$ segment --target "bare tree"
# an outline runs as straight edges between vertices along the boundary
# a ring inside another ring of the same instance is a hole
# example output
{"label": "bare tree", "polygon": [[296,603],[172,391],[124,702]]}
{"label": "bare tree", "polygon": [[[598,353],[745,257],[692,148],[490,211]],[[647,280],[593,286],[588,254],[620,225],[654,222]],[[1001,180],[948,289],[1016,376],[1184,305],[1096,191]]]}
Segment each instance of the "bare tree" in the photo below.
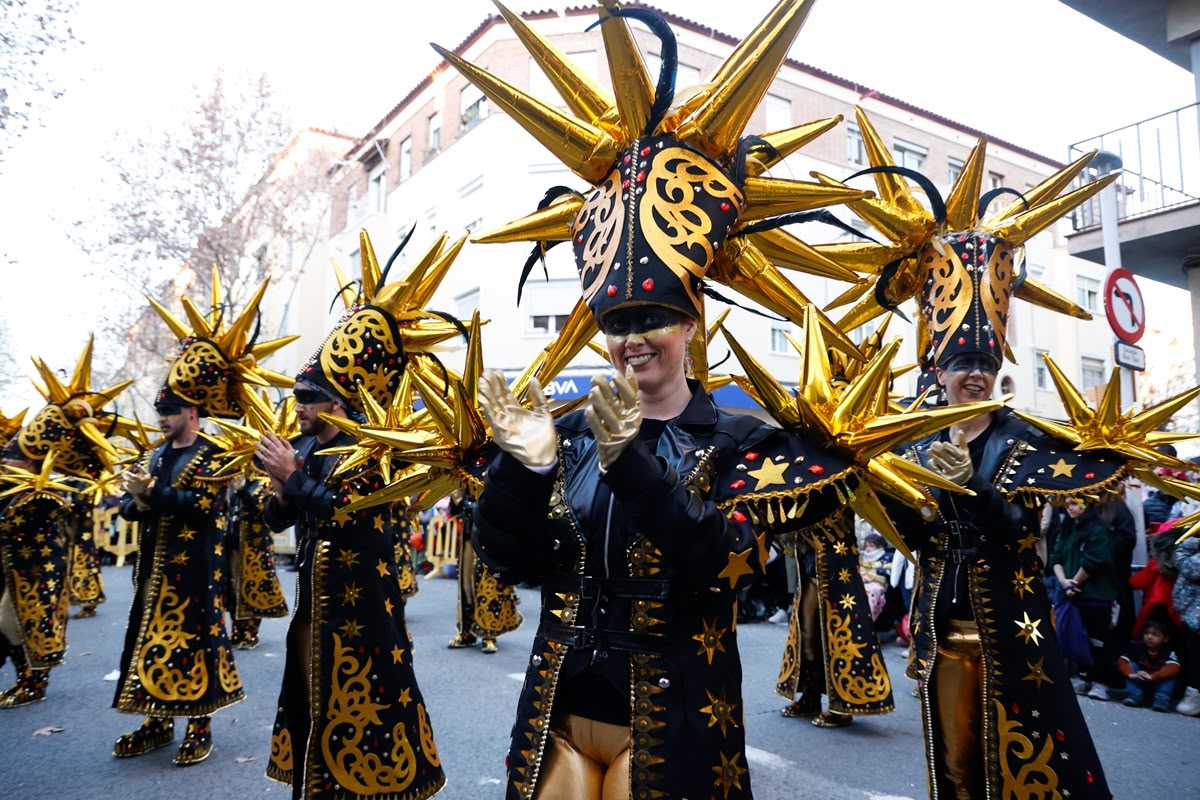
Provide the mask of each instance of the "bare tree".
{"label": "bare tree", "polygon": [[304,131],[294,136],[265,76],[233,81],[219,72],[208,87],[198,88],[193,114],[173,128],[119,137],[105,159],[111,171],[92,218],[75,222],[71,238],[92,257],[107,285],[117,287],[106,326],[97,333],[106,351],[122,354],[115,364],[106,364],[112,376],[136,380],[129,395],[139,409],[148,409],[177,343],[144,300],[146,294],[179,316],[182,295],[202,305],[210,295],[213,269],[218,273],[226,306],[218,312],[235,316],[264,278],[288,278],[301,265],[294,253],[307,249],[326,228],[329,168],[350,140],[317,131],[322,146],[312,146]]}
{"label": "bare tree", "polygon": [[47,68],[46,57],[53,52],[64,50],[78,41],[70,25],[70,18],[77,6],[76,0],[0,0],[0,166],[10,146],[32,124],[36,124],[39,100],[58,98],[62,93],[59,84]]}
{"label": "bare tree", "polygon": [[[1194,358],[1173,357],[1166,369],[1157,369],[1139,376],[1138,392],[1141,408],[1147,408],[1159,404],[1194,387],[1196,371]],[[1200,412],[1196,401],[1181,409],[1164,425],[1164,429],[1177,432],[1200,432]],[[1176,339],[1172,337],[1165,351],[1172,353],[1188,352],[1186,348]]]}

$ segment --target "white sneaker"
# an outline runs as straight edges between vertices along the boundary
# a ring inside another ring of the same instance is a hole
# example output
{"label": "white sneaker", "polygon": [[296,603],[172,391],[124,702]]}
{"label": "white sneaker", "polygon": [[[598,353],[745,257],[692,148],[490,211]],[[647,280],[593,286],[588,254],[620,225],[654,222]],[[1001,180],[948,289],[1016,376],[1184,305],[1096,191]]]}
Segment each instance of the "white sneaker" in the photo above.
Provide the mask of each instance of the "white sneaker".
{"label": "white sneaker", "polygon": [[1086,695],[1094,700],[1107,701],[1110,699],[1108,688],[1100,683],[1093,683]]}
{"label": "white sneaker", "polygon": [[1071,681],[1072,686],[1076,694],[1086,695],[1091,687],[1091,683],[1090,682],[1078,677],[1073,677]]}
{"label": "white sneaker", "polygon": [[1200,690],[1192,687],[1188,687],[1183,698],[1177,705],[1175,709],[1177,713],[1189,716],[1200,716]]}
{"label": "white sneaker", "polygon": [[769,622],[778,624],[788,622],[789,614],[787,610],[780,608],[775,611],[767,620]]}

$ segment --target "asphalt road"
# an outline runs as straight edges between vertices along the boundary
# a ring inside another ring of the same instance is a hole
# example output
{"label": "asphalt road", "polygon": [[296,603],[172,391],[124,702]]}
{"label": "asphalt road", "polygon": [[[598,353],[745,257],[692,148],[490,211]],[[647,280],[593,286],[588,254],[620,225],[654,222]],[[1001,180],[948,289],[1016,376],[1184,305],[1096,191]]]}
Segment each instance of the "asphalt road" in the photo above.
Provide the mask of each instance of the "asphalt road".
{"label": "asphalt road", "polygon": [[[288,788],[264,778],[283,657],[286,620],[264,620],[259,649],[236,654],[248,699],[214,716],[215,751],[207,762],[187,769],[173,766],[171,746],[139,758],[119,761],[111,757],[112,741],[141,721],[110,708],[115,683],[105,677],[117,667],[130,597],[130,568],[107,567],[103,572],[109,599],[92,619],[70,621],[70,650],[63,666],[53,671],[47,700],[30,706],[0,711],[0,799],[43,800],[289,797]],[[753,788],[759,800],[899,800],[926,796],[918,703],[909,693],[913,684],[903,676],[903,658],[898,646],[884,647],[898,697],[896,713],[859,719],[846,729],[820,730],[803,720],[782,718],[777,711],[786,701],[773,693],[786,627],[763,623],[738,628],[745,671],[745,711]],[[454,633],[454,583],[446,579],[422,579],[420,593],[408,603],[408,619],[415,642],[416,667],[449,781],[438,800],[470,800],[502,797],[503,764],[509,729],[532,634],[531,622],[500,640],[500,653],[485,656],[478,649],[449,651],[444,645]],[[1133,709],[1083,698],[1083,705],[1116,798],[1200,799],[1200,719]],[[534,617],[537,592],[521,590],[526,617]],[[289,594],[295,586],[295,573],[280,571]],[[14,680],[11,665],[0,669],[0,685]]]}

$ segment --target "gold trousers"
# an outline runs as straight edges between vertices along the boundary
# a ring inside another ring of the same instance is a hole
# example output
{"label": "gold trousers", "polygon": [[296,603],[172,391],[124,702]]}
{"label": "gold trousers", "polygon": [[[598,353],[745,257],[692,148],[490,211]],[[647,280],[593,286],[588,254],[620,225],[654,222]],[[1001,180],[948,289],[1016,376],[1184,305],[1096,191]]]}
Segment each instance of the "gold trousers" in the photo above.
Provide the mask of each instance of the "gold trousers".
{"label": "gold trousers", "polygon": [[986,780],[981,733],[983,722],[982,706],[983,696],[982,650],[977,626],[973,621],[947,620],[946,630],[939,635],[937,658],[933,670],[930,689],[934,706],[932,716],[936,724],[934,746],[938,750],[933,779],[947,781],[952,788],[954,800],[973,800],[985,795]]}
{"label": "gold trousers", "polygon": [[567,713],[553,725],[547,741],[539,784],[535,797],[539,800],[629,800],[631,791],[630,776],[631,735],[629,727],[600,722]]}

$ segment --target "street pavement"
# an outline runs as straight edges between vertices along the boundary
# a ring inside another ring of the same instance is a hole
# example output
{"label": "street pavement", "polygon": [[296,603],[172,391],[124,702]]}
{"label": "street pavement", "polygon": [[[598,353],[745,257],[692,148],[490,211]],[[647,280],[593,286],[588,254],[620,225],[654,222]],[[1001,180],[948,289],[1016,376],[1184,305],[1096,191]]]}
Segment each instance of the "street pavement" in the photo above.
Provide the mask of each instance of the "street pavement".
{"label": "street pavement", "polygon": [[[0,711],[0,799],[44,800],[289,797],[289,789],[264,777],[282,665],[287,620],[264,620],[259,649],[236,653],[248,699],[214,715],[214,754],[203,764],[181,769],[172,765],[173,746],[127,761],[111,758],[112,742],[141,721],[110,708],[115,682],[105,678],[117,668],[131,593],[131,568],[106,567],[103,574],[109,599],[95,618],[69,621],[70,649],[63,666],[52,672],[47,700],[30,706]],[[898,702],[895,714],[859,718],[847,729],[823,730],[777,713],[786,700],[773,692],[787,626],[764,623],[740,626],[749,763],[755,796],[761,800],[900,800],[926,797],[918,703],[910,694],[914,683],[903,676],[903,652],[895,643],[884,647]],[[455,632],[455,584],[450,579],[422,579],[419,593],[407,606],[418,678],[427,703],[448,782],[438,800],[471,800],[503,797],[503,768],[509,730],[532,636],[538,598],[536,590],[520,589],[526,622],[519,630],[500,639],[500,653],[485,656],[479,649],[449,651],[445,645]],[[1200,720],[1080,698],[1116,798],[1200,798]],[[295,572],[279,571],[289,596],[295,588]],[[0,669],[0,685],[14,680],[11,665]]]}

